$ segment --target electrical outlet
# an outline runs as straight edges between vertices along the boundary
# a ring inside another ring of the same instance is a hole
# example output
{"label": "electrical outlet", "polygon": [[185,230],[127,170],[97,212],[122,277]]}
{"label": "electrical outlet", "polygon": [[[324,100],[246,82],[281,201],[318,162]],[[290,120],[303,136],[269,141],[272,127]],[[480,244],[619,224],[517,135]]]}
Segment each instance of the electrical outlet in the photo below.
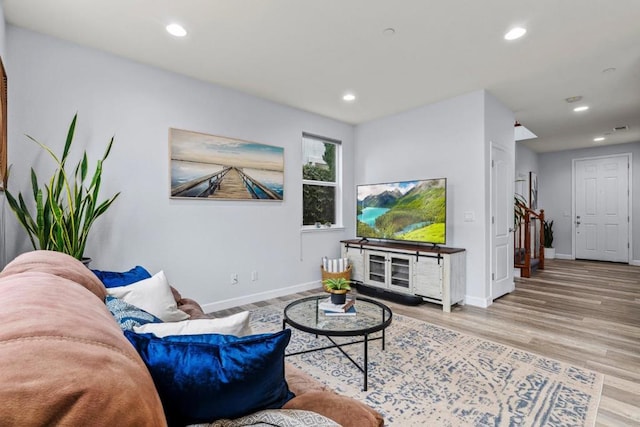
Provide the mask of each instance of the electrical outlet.
{"label": "electrical outlet", "polygon": [[236,273],[232,273],[231,276],[231,284],[238,284],[238,274]]}
{"label": "electrical outlet", "polygon": [[251,274],[251,281],[257,281],[258,279],[258,273],[257,271],[253,271]]}

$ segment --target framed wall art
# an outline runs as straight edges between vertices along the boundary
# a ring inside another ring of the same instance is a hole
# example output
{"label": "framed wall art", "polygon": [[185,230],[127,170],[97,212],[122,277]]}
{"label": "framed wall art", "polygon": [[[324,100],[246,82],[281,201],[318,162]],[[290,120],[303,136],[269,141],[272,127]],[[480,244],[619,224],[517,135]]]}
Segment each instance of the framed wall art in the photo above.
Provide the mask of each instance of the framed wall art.
{"label": "framed wall art", "polygon": [[170,174],[170,198],[186,198],[232,200],[284,200],[284,148],[265,144],[171,128],[169,132]]}
{"label": "framed wall art", "polygon": [[533,210],[538,210],[538,192],[537,175],[533,172],[529,172],[530,177],[529,178],[529,208]]}

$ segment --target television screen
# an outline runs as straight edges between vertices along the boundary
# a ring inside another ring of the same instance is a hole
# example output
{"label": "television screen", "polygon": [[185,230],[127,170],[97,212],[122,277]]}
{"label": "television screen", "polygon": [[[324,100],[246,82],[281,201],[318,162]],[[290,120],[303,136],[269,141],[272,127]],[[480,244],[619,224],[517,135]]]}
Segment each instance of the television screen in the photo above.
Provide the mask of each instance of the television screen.
{"label": "television screen", "polygon": [[369,238],[439,244],[446,244],[446,178],[363,185],[357,185],[357,236],[363,238]]}

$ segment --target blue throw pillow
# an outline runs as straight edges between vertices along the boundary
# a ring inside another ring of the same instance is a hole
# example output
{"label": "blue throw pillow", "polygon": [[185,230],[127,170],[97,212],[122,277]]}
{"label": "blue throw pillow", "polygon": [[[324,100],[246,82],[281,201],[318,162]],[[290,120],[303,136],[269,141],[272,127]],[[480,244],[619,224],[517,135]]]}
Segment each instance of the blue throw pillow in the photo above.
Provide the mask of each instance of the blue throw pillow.
{"label": "blue throw pillow", "polygon": [[93,270],[92,271],[102,282],[106,288],[125,286],[151,277],[150,273],[146,269],[141,266],[137,266],[125,272]]}
{"label": "blue throw pillow", "polygon": [[223,418],[236,418],[264,409],[280,408],[294,396],[289,390],[284,377],[284,351],[290,340],[291,331],[287,329],[277,333],[238,337],[227,335],[211,334],[180,336],[156,337],[152,334],[137,334],[126,330],[125,335],[138,351],[148,368],[161,398],[169,425],[181,425],[207,423]]}
{"label": "blue throw pillow", "polygon": [[144,310],[108,294],[105,300],[105,304],[120,326],[123,331],[127,330],[132,331],[134,326],[138,326],[150,323],[162,323],[162,320]]}

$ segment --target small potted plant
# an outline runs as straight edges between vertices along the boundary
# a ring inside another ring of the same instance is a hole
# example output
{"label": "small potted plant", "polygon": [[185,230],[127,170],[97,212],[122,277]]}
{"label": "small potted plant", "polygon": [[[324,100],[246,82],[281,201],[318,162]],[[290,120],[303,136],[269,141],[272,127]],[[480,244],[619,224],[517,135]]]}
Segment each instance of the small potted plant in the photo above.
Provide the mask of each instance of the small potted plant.
{"label": "small potted plant", "polygon": [[543,224],[544,228],[544,253],[545,259],[555,259],[555,248],[553,248],[553,242],[554,238],[553,231],[553,219],[549,222],[545,220]]}
{"label": "small potted plant", "polygon": [[340,277],[341,278],[330,278],[323,281],[326,290],[331,293],[331,301],[333,304],[340,305],[344,304],[346,301],[346,295],[349,290],[351,290],[350,281],[344,278]]}

